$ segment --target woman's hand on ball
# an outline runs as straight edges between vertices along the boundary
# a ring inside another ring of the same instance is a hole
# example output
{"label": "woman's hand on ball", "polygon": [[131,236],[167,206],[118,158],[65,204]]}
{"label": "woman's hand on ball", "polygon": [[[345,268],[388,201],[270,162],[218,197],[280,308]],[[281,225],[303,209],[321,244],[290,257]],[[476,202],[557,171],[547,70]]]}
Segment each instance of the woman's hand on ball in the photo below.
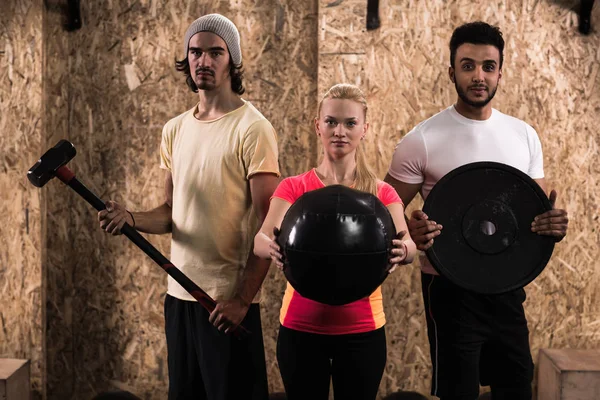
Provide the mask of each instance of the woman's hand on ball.
{"label": "woman's hand on ball", "polygon": [[407,231],[402,231],[397,234],[397,238],[392,240],[393,247],[390,251],[391,257],[389,261],[390,263],[390,267],[388,271],[390,274],[396,270],[401,263],[405,260],[408,253],[406,242],[401,239],[406,235]]}
{"label": "woman's hand on ball", "polygon": [[[277,240],[272,239],[269,245],[270,251],[269,253],[273,262],[282,272],[284,268],[283,257],[280,251],[280,248],[276,241]],[[275,239],[280,235],[280,230],[274,226],[273,232]]]}
{"label": "woman's hand on ball", "polygon": [[279,246],[273,241],[270,245],[270,253],[271,258],[276,266],[281,270],[283,270],[284,266],[284,265],[282,261],[282,256],[280,252]]}

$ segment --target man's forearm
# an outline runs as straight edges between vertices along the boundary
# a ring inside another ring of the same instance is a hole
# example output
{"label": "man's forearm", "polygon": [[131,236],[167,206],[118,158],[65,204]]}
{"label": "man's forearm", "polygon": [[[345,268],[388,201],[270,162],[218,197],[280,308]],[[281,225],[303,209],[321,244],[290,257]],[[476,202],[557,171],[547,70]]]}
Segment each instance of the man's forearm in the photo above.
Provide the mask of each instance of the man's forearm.
{"label": "man's forearm", "polygon": [[[245,269],[240,282],[234,295],[249,306],[256,294],[259,290],[265,278],[270,266],[271,260],[263,259],[256,256],[253,247],[249,253],[247,260]],[[270,199],[274,192],[278,184],[278,175],[269,173],[261,173],[253,175],[250,179],[250,187],[252,203],[258,220],[258,226],[262,226],[268,213],[270,205]]]}
{"label": "man's forearm", "polygon": [[141,232],[153,234],[164,234],[172,232],[172,208],[167,203],[163,203],[162,205],[152,210],[143,212],[133,212],[132,214],[135,221],[135,229]]}
{"label": "man's forearm", "polygon": [[244,302],[250,305],[256,294],[259,290],[265,278],[270,266],[271,260],[262,259],[254,255],[252,251],[251,251],[248,257],[245,269],[237,290],[235,296],[239,298]]}

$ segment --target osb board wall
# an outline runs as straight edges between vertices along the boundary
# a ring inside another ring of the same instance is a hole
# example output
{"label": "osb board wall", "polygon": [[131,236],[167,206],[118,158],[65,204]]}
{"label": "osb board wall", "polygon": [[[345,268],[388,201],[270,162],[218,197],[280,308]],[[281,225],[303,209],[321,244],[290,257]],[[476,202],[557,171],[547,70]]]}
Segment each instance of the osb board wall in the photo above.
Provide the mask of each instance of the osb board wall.
{"label": "osb board wall", "polygon": [[2,220],[0,227],[0,308],[0,358],[23,358],[31,360],[32,384],[38,394],[41,386],[42,347],[42,276],[41,261],[43,252],[42,229],[43,206],[39,189],[32,186],[26,178],[26,173],[40,155],[42,131],[42,0],[0,2],[0,188],[0,213]]}
{"label": "osb board wall", "polygon": [[[454,1],[380,0],[381,29],[369,32],[365,30],[366,2],[359,0],[319,1],[319,94],[334,83],[348,82],[360,85],[368,94],[371,129],[367,147],[371,162],[382,178],[386,174],[396,142],[420,121],[433,115],[455,101],[455,90],[447,75],[449,60],[448,43],[453,29],[465,21],[482,20],[501,26],[506,41],[504,75],[494,103],[495,108],[525,120],[538,131],[543,145],[546,177],[549,187],[558,190],[558,206],[568,210],[571,219],[569,236],[558,245],[546,270],[527,289],[526,311],[529,321],[533,357],[537,361],[538,349],[545,347],[599,348],[600,344],[600,279],[598,209],[600,163],[598,157],[600,110],[600,39],[597,34],[583,38],[576,30],[578,1]],[[388,326],[388,363],[380,390],[381,395],[399,389],[409,389],[429,393],[430,362],[417,265],[398,271],[388,279],[383,288]],[[422,206],[418,198],[408,210]],[[596,8],[594,19],[600,17]]]}
{"label": "osb board wall", "polygon": [[[447,43],[454,26],[479,17],[502,26],[515,23],[516,29],[504,29],[507,42],[505,74],[495,107],[528,121],[539,131],[544,146],[547,177],[559,191],[559,202],[572,216],[571,235],[559,246],[545,273],[528,288],[527,310],[530,320],[534,357],[540,347],[598,347],[598,299],[593,297],[598,287],[598,232],[592,229],[597,219],[597,134],[593,129],[598,106],[598,36],[582,37],[575,32],[574,2],[533,1],[513,2],[381,2],[382,27],[374,32],[365,32],[365,1],[320,2],[318,12],[314,2],[209,2],[201,5],[182,1],[164,4],[154,1],[82,2],[83,29],[72,33],[62,32],[60,14],[48,10],[44,34],[46,56],[44,80],[45,149],[64,136],[76,144],[78,155],[71,165],[82,181],[102,197],[123,201],[133,209],[148,209],[162,202],[162,175],[158,167],[157,151],[163,122],[193,105],[195,99],[172,67],[174,57],[180,56],[181,38],[189,21],[206,12],[220,12],[231,17],[241,30],[249,99],[270,119],[279,135],[282,170],[285,176],[305,170],[316,163],[316,148],[310,123],[319,93],[335,82],[348,81],[360,84],[370,97],[371,136],[367,144],[375,167],[383,177],[396,141],[417,123],[454,102],[454,91],[446,76],[448,54]],[[47,231],[48,317],[48,398],[82,398],[109,387],[122,387],[146,398],[165,398],[166,372],[162,309],[166,279],[163,272],[123,238],[111,238],[98,230],[93,209],[56,181],[43,191],[47,204]],[[429,364],[418,272],[414,266],[393,275],[384,288],[388,323],[388,364],[380,393],[402,388],[428,392]],[[274,355],[278,312],[283,286],[281,275],[272,270],[265,284],[263,310],[264,336],[271,390],[282,390]],[[168,255],[168,237],[149,239]],[[25,171],[42,150],[37,147],[18,170]],[[20,107],[32,100],[30,95],[19,102]],[[11,232],[2,238],[19,236]]]}
{"label": "osb board wall", "polygon": [[[75,268],[90,261],[77,253],[75,242],[80,236],[90,234],[73,225],[76,218],[75,198],[67,187],[56,178],[47,183],[42,192],[46,208],[45,248],[46,256],[43,262],[46,298],[45,308],[46,316],[46,332],[45,336],[46,352],[44,387],[46,398],[54,399],[61,398],[69,399],[74,386],[73,363],[82,350],[74,347],[74,328],[73,321],[80,317],[75,308],[83,299],[77,297],[75,291]],[[65,2],[51,1],[46,3],[44,18],[44,50],[43,95],[44,119],[43,152],[57,143],[61,139],[72,140],[70,133],[70,65],[74,60],[70,59],[69,34],[62,28],[66,21],[64,9]],[[78,155],[67,166],[78,174],[77,161],[82,150],[76,141],[75,145]]]}
{"label": "osb board wall", "polygon": [[[78,154],[70,165],[82,182],[102,198],[123,202],[133,210],[150,209],[164,202],[163,173],[159,168],[158,151],[162,126],[169,119],[192,107],[197,97],[187,89],[182,75],[174,71],[174,59],[181,57],[182,38],[186,28],[198,16],[211,12],[218,12],[228,16],[238,25],[242,39],[247,92],[243,97],[251,102],[269,118],[278,133],[282,157],[282,172],[287,175],[305,170],[315,159],[309,120],[316,106],[316,4],[290,1],[190,2],[125,1],[121,2],[87,1],[81,3],[83,26],[80,31],[63,33],[57,12],[48,11],[46,72],[48,79],[46,90],[49,145],[66,136],[77,148]],[[53,182],[48,189],[48,231],[56,232],[48,240],[48,398],[86,398],[100,391],[114,387],[129,390],[146,399],[166,399],[167,375],[163,312],[166,274],[123,237],[114,238],[101,232],[97,225],[96,212],[78,196],[58,182]],[[273,389],[281,389],[275,358],[275,339],[278,309],[283,290],[283,278],[273,272],[265,285],[264,330],[269,372]],[[150,236],[149,240],[168,256],[169,236]]]}

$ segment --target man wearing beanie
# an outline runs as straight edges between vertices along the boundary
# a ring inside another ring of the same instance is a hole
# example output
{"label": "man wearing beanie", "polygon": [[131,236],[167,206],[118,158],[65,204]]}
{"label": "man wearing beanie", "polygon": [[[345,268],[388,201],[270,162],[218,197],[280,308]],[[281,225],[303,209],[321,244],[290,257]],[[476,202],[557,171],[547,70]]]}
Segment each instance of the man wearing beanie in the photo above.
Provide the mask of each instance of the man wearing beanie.
{"label": "man wearing beanie", "polygon": [[[167,122],[163,129],[160,151],[161,166],[166,172],[166,200],[161,206],[151,211],[130,213],[121,205],[110,201],[108,210],[99,214],[102,228],[117,235],[125,221],[142,232],[159,234],[172,232],[171,261],[217,302],[217,308],[210,314],[172,278],[168,277],[168,290],[164,305],[169,373],[169,400],[207,399],[211,400],[268,399],[268,391],[259,304],[260,288],[270,265],[269,261],[260,259],[253,254],[253,239],[267,212],[270,198],[279,181],[278,154],[275,131],[269,121],[249,102],[240,97],[244,92],[242,77],[242,55],[238,30],[230,20],[218,14],[210,14],[197,19],[187,29],[184,39],[184,59],[176,62],[176,68],[185,75],[187,86],[198,95],[199,101],[193,108]],[[252,332],[248,337],[239,339],[230,334],[241,323]]]}

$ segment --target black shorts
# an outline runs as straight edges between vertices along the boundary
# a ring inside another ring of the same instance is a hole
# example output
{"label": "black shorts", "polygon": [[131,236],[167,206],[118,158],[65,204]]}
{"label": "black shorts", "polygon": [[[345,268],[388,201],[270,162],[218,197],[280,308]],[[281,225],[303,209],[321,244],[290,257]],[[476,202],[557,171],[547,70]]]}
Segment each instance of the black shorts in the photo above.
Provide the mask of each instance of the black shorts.
{"label": "black shorts", "polygon": [[480,383],[485,386],[490,385],[495,400],[504,399],[518,400],[531,399],[531,384],[533,377],[533,364],[529,343],[529,333],[523,307],[526,297],[524,288],[498,295],[482,295],[461,288],[443,277],[422,273],[422,287],[430,346],[430,351],[433,370],[431,394],[443,398],[475,400],[478,396]]}
{"label": "black shorts", "polygon": [[209,314],[198,302],[186,301],[167,295],[164,303],[165,322],[168,356],[169,386],[169,400],[268,400],[267,376],[259,304],[252,304],[243,322],[244,326],[253,333],[242,339],[219,332],[208,320]]}

